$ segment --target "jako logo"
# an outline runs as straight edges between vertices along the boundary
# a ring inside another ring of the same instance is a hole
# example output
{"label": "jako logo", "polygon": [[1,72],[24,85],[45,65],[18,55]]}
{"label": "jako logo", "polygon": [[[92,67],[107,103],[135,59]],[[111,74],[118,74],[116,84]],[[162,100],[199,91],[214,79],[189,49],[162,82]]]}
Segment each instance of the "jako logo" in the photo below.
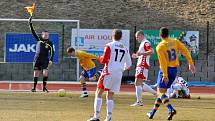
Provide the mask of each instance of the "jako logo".
{"label": "jako logo", "polygon": [[9,52],[36,52],[35,48],[36,46],[36,44],[14,44],[13,47],[9,48]]}
{"label": "jako logo", "polygon": [[[36,44],[14,44],[13,47],[9,48],[9,52],[36,52]],[[53,48],[55,52],[55,47],[53,44]]]}

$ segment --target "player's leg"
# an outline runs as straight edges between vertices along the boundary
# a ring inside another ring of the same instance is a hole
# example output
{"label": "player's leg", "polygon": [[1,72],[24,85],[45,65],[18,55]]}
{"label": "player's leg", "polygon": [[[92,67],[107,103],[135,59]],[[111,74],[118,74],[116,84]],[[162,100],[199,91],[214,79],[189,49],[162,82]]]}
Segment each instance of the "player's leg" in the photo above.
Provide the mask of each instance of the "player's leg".
{"label": "player's leg", "polygon": [[104,79],[104,75],[100,76],[100,77],[97,84],[97,89],[95,93],[94,106],[94,113],[93,117],[86,121],[100,121],[100,112],[102,104],[102,95],[104,91],[104,87],[103,83]]}
{"label": "player's leg", "polygon": [[106,101],[106,108],[107,112],[105,121],[111,121],[112,117],[112,113],[114,105],[113,96],[114,96],[114,92],[108,91],[107,90]]}
{"label": "player's leg", "polygon": [[[158,97],[157,97],[154,103],[154,105],[152,110],[149,114],[148,112],[147,115],[149,118],[150,119],[152,119],[156,112],[160,106],[160,105],[162,102],[162,100]],[[158,92],[157,91],[157,93],[158,93]]]}
{"label": "player's leg", "polygon": [[41,62],[41,68],[43,71],[43,92],[49,92],[47,88],[48,75],[49,61],[47,60],[43,60],[45,61]]}
{"label": "player's leg", "polygon": [[168,77],[169,81],[168,84],[166,84],[161,80],[163,82],[160,82],[165,84],[163,86],[163,84],[159,86],[158,87],[159,98],[161,99],[163,104],[168,108],[169,115],[168,116],[168,120],[172,120],[172,118],[176,113],[176,111],[171,104],[169,98],[165,95],[167,94],[165,94],[168,88],[170,88],[170,87],[175,79],[175,78],[177,74],[177,68],[168,68]]}
{"label": "player's leg", "polygon": [[158,96],[156,99],[155,104],[154,102],[154,106],[151,112],[146,114],[149,115],[147,116],[151,119],[152,119],[159,107],[161,102],[168,108],[169,112],[168,120],[169,119],[171,119],[174,114],[175,116],[176,111],[173,108],[169,101],[169,99],[166,95],[166,92],[168,88],[170,88],[171,85],[175,78],[174,76],[176,76],[177,70],[172,73],[170,69],[170,72],[168,69],[168,76],[169,80],[168,84],[165,84],[162,79],[163,78],[162,74],[163,75],[162,71],[160,70],[158,74],[157,84],[158,84],[157,88],[157,92]]}
{"label": "player's leg", "polygon": [[41,71],[39,70],[34,70],[34,72],[33,79],[34,83],[33,87],[31,91],[34,92],[36,92],[36,90],[38,79],[39,76]]}
{"label": "player's leg", "polygon": [[[157,96],[157,95],[156,91],[152,89],[152,87],[144,83],[143,84],[143,90],[152,94],[155,96]],[[148,69],[144,68],[143,68],[142,72],[144,81],[147,80],[148,76]]]}
{"label": "player's leg", "polygon": [[43,69],[43,92],[49,92],[47,88],[48,74],[48,69]]}
{"label": "player's leg", "polygon": [[87,71],[83,70],[80,76],[80,81],[82,93],[81,97],[84,97],[82,98],[86,97],[90,96],[88,94],[87,88],[86,85],[87,87],[86,80],[88,77]]}
{"label": "player's leg", "polygon": [[114,73],[108,76],[110,77],[104,80],[105,82],[106,80],[105,84],[105,88],[108,89],[106,96],[106,108],[107,112],[105,121],[111,121],[112,119],[112,113],[114,106],[114,102],[113,97],[115,92],[116,93],[120,91],[121,82],[122,76],[122,72],[118,72]]}
{"label": "player's leg", "polygon": [[34,68],[33,79],[34,83],[33,87],[31,91],[34,92],[36,92],[36,90],[38,79],[40,75],[41,70],[40,65],[38,61],[37,61],[33,63],[33,70]]}
{"label": "player's leg", "polygon": [[135,89],[136,98],[136,102],[133,104],[129,106],[143,106],[142,97],[143,87],[142,86],[143,82],[143,78],[146,78],[143,76],[143,72],[141,67],[137,67],[136,69],[135,80],[135,87],[136,91]]}
{"label": "player's leg", "polygon": [[143,88],[142,87],[143,79],[139,78],[135,78],[135,90],[136,88],[135,92],[136,98],[136,102],[133,104],[129,106],[143,106],[142,97]]}
{"label": "player's leg", "polygon": [[153,89],[152,88],[152,87],[145,83],[143,83],[143,90],[152,94],[156,97],[157,96],[157,92]]}

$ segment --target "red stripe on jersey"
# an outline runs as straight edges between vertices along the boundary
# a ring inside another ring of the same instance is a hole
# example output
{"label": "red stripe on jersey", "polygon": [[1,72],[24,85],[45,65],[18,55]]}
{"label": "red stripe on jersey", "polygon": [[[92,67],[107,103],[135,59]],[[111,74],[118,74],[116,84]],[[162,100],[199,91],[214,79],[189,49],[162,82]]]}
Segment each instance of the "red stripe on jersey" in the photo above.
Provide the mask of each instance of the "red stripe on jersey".
{"label": "red stripe on jersey", "polygon": [[104,68],[102,72],[103,75],[104,73],[104,75],[108,74],[108,65],[110,58],[111,50],[109,46],[107,45],[105,45],[104,52],[103,54],[100,58],[100,62],[101,64],[105,64]]}
{"label": "red stripe on jersey", "polygon": [[149,69],[149,66],[146,61],[146,56],[143,56],[141,62],[138,66],[139,67],[143,67],[147,69]]}
{"label": "red stripe on jersey", "polygon": [[110,58],[111,50],[109,46],[107,44],[104,49],[104,53],[103,54],[100,58],[100,63],[103,64],[107,64],[109,62]]}

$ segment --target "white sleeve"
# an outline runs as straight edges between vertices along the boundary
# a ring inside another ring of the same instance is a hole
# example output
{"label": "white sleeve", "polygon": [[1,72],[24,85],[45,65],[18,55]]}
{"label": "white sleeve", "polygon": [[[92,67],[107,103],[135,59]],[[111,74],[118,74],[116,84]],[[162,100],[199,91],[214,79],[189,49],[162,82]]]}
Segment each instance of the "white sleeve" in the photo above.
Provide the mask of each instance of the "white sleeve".
{"label": "white sleeve", "polygon": [[129,69],[132,65],[132,63],[130,55],[129,50],[127,50],[126,58],[125,59],[124,70],[125,70]]}

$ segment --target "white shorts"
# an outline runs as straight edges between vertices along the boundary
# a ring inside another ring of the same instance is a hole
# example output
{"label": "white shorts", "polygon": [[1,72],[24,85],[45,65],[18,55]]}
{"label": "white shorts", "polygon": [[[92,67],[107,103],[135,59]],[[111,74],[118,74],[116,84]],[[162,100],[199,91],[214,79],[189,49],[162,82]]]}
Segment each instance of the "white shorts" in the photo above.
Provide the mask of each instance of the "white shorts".
{"label": "white shorts", "polygon": [[116,72],[118,73],[114,73],[106,75],[101,75],[99,79],[97,84],[97,88],[104,89],[105,89],[105,91],[115,92],[115,93],[120,91],[121,82],[122,76],[122,72]]}
{"label": "white shorts", "polygon": [[146,80],[147,80],[148,76],[148,69],[143,67],[136,67],[136,71],[135,78],[140,78]]}

